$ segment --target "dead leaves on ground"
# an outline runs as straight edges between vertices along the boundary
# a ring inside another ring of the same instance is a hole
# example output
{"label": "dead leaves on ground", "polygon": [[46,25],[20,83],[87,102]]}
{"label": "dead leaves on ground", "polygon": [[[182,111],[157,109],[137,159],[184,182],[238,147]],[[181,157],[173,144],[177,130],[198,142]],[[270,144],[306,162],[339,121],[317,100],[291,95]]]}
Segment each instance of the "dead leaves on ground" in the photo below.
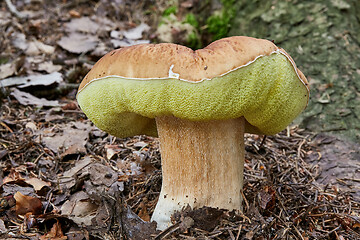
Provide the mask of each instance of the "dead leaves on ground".
{"label": "dead leaves on ground", "polygon": [[[143,220],[149,220],[151,208],[156,205],[156,195],[147,196],[147,192],[142,190],[134,194],[133,189],[143,188],[146,183],[146,170],[151,157],[157,156],[154,160],[159,161],[158,147],[157,143],[149,142],[152,138],[129,139],[125,141],[116,141],[97,129],[87,122],[74,121],[64,122],[63,118],[55,117],[65,112],[49,110],[47,114],[41,113],[42,117],[35,117],[30,122],[25,111],[11,112],[3,122],[0,143],[7,148],[3,155],[2,167],[0,173],[1,212],[4,225],[2,229],[6,233],[16,233],[28,236],[36,232],[34,239],[53,237],[55,239],[82,239],[89,233],[82,233],[81,238],[75,232],[87,229],[96,235],[104,235],[112,224],[114,229],[122,229],[120,235],[129,234],[135,231],[135,226],[155,230],[156,225],[149,225]],[[144,219],[139,218],[130,208],[124,208],[126,204],[115,206],[123,200],[124,196],[128,199],[127,203]],[[114,149],[108,159],[96,157],[92,154],[103,152],[97,156],[106,156],[107,149]],[[117,224],[113,225],[114,218],[121,215],[124,210],[131,221],[126,218],[120,218]],[[104,199],[112,198],[119,194],[123,195],[109,204]],[[52,115],[53,123],[47,122],[49,111]],[[134,180],[141,184],[137,187],[130,184]],[[143,203],[145,199],[151,200],[151,205]]]}

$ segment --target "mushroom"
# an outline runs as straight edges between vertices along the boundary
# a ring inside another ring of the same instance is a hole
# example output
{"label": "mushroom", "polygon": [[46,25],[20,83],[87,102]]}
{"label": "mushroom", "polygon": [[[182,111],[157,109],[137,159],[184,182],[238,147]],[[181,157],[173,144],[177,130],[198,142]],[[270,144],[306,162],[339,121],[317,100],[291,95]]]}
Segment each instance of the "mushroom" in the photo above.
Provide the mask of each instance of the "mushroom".
{"label": "mushroom", "polygon": [[82,110],[99,128],[117,137],[125,137],[143,134],[160,137],[162,172],[162,186],[158,201],[152,217],[158,224],[158,229],[163,230],[171,224],[171,215],[186,206],[197,208],[205,206],[231,210],[242,210],[242,196],[244,156],[244,132],[269,135],[282,131],[307,106],[309,95],[308,83],[305,77],[288,54],[270,41],[241,36],[236,36],[215,41],[203,49],[194,51],[186,47],[169,43],[136,45],[111,51],[98,61],[80,84],[77,99]]}

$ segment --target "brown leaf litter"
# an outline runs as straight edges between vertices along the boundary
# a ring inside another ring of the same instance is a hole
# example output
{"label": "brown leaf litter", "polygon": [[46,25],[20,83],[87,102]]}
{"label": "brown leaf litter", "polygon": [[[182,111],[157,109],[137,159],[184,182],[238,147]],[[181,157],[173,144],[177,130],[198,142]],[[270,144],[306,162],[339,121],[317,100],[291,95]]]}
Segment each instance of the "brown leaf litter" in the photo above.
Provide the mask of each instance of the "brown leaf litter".
{"label": "brown leaf litter", "polygon": [[[319,165],[310,165],[306,161],[321,155],[318,145],[314,144],[319,135],[309,133],[293,127],[275,136],[267,137],[264,143],[262,138],[250,135],[246,135],[246,152],[243,212],[208,208],[194,209],[185,209],[173,216],[174,225],[161,233],[155,230],[155,223],[148,222],[156,204],[161,185],[161,170],[159,145],[157,139],[144,136],[122,139],[112,137],[100,131],[83,119],[84,115],[80,112],[54,111],[52,115],[58,115],[55,122],[46,122],[46,109],[39,111],[26,106],[20,106],[15,102],[5,102],[1,109],[4,114],[0,120],[4,124],[0,125],[0,143],[4,152],[1,163],[1,219],[3,223],[2,232],[16,236],[26,236],[31,239],[58,234],[59,239],[65,236],[69,239],[87,239],[87,236],[94,239],[298,239],[355,239],[360,237],[360,202],[356,195],[356,191],[344,190],[333,185],[324,186],[317,182],[320,172]],[[64,142],[71,143],[75,133],[65,133],[71,129],[84,132],[84,136],[80,142],[84,150],[76,151],[64,158]],[[59,143],[51,147],[42,137],[45,132],[53,133],[54,141]],[[28,204],[36,200],[36,209],[31,209]],[[61,138],[57,139],[57,133],[62,133]]]}

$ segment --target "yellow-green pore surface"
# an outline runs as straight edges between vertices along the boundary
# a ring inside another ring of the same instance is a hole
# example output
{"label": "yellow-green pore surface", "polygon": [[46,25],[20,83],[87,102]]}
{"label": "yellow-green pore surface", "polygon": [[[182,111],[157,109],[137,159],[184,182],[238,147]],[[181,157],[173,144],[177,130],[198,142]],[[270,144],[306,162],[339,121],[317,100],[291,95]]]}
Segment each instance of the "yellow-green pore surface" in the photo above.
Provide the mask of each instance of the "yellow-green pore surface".
{"label": "yellow-green pore surface", "polygon": [[102,78],[91,82],[79,92],[77,99],[81,108],[89,118],[101,129],[117,137],[124,137],[142,134],[157,136],[154,116],[172,115],[179,118],[195,121],[203,121],[236,118],[244,116],[247,121],[246,131],[271,135],[283,130],[307,105],[308,95],[307,89],[299,79],[289,60],[282,53],[274,53],[268,56],[260,57],[254,62],[222,76],[199,82],[189,82],[177,79],[152,79],[148,80],[134,79],[129,79],[113,76]]}

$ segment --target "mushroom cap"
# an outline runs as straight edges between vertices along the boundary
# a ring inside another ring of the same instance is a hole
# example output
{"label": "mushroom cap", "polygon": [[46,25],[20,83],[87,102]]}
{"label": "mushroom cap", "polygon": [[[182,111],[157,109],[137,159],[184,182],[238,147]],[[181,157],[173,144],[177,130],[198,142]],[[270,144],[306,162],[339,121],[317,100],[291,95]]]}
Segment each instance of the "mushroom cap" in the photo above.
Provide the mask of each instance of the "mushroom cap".
{"label": "mushroom cap", "polygon": [[284,129],[307,105],[309,97],[308,83],[304,75],[296,66],[293,60],[284,50],[267,40],[241,36],[220,39],[201,49],[194,51],[184,46],[169,43],[136,45],[111,51],[99,60],[85,77],[80,85],[77,99],[81,108],[90,119],[101,129],[115,136],[124,137],[142,134],[157,136],[156,126],[154,118],[158,116],[171,115],[176,117],[193,121],[205,121],[238,118],[244,116],[246,120],[246,132],[262,134],[274,134]]}

